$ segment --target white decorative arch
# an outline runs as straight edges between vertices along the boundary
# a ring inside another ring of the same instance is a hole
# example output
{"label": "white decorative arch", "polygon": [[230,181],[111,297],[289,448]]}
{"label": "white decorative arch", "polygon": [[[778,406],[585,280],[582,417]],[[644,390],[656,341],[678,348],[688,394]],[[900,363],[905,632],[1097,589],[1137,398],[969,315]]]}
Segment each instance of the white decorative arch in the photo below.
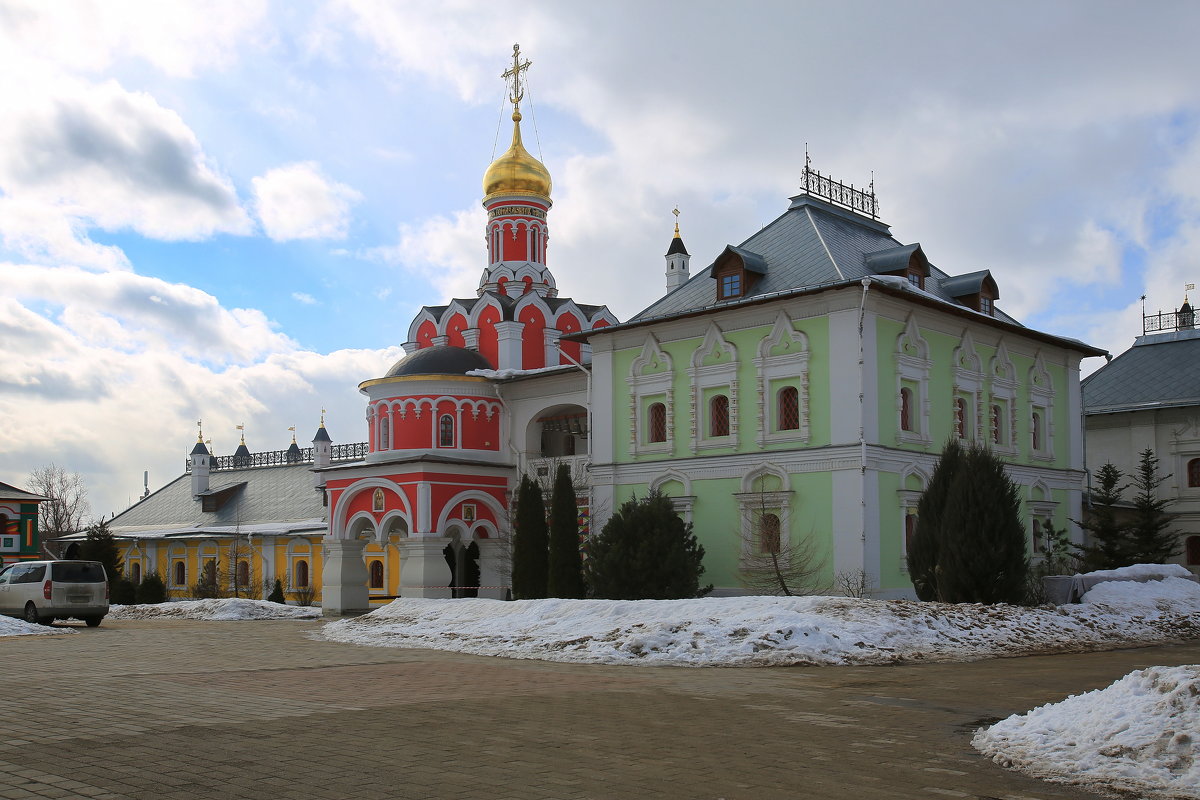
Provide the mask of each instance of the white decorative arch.
{"label": "white decorative arch", "polygon": [[[794,493],[791,488],[790,476],[785,469],[771,462],[766,462],[742,477],[741,491],[735,494],[739,510],[741,547],[740,552],[743,559],[753,556],[756,552],[755,542],[761,519],[764,514],[775,514],[780,520],[781,542],[790,541]],[[780,483],[780,488],[766,491],[755,487],[756,481],[767,476],[776,477]]]}
{"label": "white decorative arch", "polygon": [[1002,336],[997,345],[996,351],[988,366],[988,377],[990,381],[990,398],[988,414],[989,428],[998,427],[998,441],[994,430],[989,430],[988,440],[997,451],[1008,454],[1015,454],[1017,446],[1017,373],[1010,356],[1005,339]]}
{"label": "white decorative arch", "polygon": [[1028,372],[1028,389],[1030,408],[1028,415],[1028,424],[1032,425],[1033,415],[1039,415],[1041,419],[1042,431],[1040,447],[1035,447],[1030,432],[1030,450],[1033,458],[1045,461],[1052,461],[1054,457],[1054,423],[1053,419],[1054,391],[1053,380],[1046,367],[1041,349],[1035,353],[1034,361]]}
{"label": "white decorative arch", "polygon": [[737,357],[736,347],[725,339],[721,330],[715,322],[710,322],[706,330],[703,341],[700,346],[693,354],[691,361],[691,365],[693,369],[711,368],[703,366],[703,361],[718,352],[728,357],[730,363],[736,363]]}
{"label": "white decorative arch", "polygon": [[450,510],[461,503],[470,500],[478,501],[488,507],[498,519],[503,519],[506,513],[502,504],[491,495],[480,490],[473,489],[459,492],[443,504],[438,516],[435,530],[444,531],[449,523],[456,522],[462,525],[464,529],[473,529],[476,523],[469,523],[456,517],[450,517]]}
{"label": "white decorative arch", "polygon": [[956,410],[955,406],[959,400],[963,400],[967,418],[964,421],[964,438],[980,442],[987,441],[984,432],[984,425],[987,418],[984,394],[984,378],[981,358],[976,348],[971,331],[968,327],[960,336],[960,344],[953,352],[953,383],[951,401],[951,431],[954,432]]}
{"label": "white decorative arch", "polygon": [[[331,511],[330,537],[341,539],[348,538],[347,531],[351,522],[365,512],[359,512],[349,519],[342,520],[352,500],[364,491],[379,488],[387,489],[397,496],[406,518],[410,523],[414,516],[413,511],[404,492],[392,481],[382,478],[372,478],[359,479],[341,492]],[[374,527],[374,517],[370,518]]]}
{"label": "white decorative arch", "polygon": [[[499,321],[503,321],[505,318],[504,309],[500,302],[495,296],[488,294],[484,294],[475,302],[468,317],[468,324],[470,328],[479,328],[480,320],[485,310],[492,309],[497,312]],[[495,272],[502,272],[502,269]]]}
{"label": "white decorative arch", "polygon": [[678,481],[683,487],[683,495],[666,495],[676,512],[680,515],[685,522],[689,524],[693,522],[693,510],[696,497],[693,493],[691,480],[689,476],[684,473],[674,469],[669,469],[652,480],[649,485],[650,491],[660,491],[663,486],[672,481]]}
{"label": "white decorative arch", "polygon": [[[378,539],[379,535],[378,527],[372,514],[366,511],[359,511],[352,515],[345,523],[342,530],[345,535],[337,538],[363,538],[363,533],[369,531],[370,535],[364,538],[372,539]],[[357,531],[357,535],[350,535]]]}
{"label": "white decorative arch", "polygon": [[786,470],[773,462],[764,462],[760,466],[744,475],[741,481],[741,493],[759,492],[754,485],[758,479],[768,476],[780,479],[780,491],[791,492],[790,475]]}
{"label": "white decorative arch", "polygon": [[438,333],[439,319],[426,307],[422,307],[414,318],[410,324],[408,331],[408,341],[414,343],[417,341],[417,333],[422,324],[427,321],[431,322],[435,327],[435,334]]}
{"label": "white decorative arch", "polygon": [[389,537],[389,530],[393,524],[397,521],[403,522],[405,529],[401,538],[406,538],[411,535],[412,529],[412,522],[408,514],[401,510],[397,509],[393,509],[385,514],[380,520],[377,526],[376,537],[379,544],[386,544]]}
{"label": "white decorative arch", "polygon": [[647,339],[639,356],[635,358],[631,365],[630,372],[630,379],[634,380],[643,377],[643,373],[648,366],[656,368],[655,372],[661,372],[656,367],[663,366],[668,374],[673,370],[672,358],[661,347],[656,337],[652,333],[647,335]]}

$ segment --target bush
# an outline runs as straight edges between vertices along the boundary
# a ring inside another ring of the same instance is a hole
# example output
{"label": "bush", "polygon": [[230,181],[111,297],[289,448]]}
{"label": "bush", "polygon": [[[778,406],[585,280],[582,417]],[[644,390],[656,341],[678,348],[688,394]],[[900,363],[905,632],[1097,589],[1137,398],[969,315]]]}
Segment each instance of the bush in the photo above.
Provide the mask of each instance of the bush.
{"label": "bush", "polygon": [[568,465],[560,464],[557,471],[551,499],[549,543],[548,597],[582,599],[585,594],[579,544],[578,504]]}
{"label": "bush", "polygon": [[157,572],[151,572],[143,577],[142,581],[135,587],[135,601],[139,604],[158,604],[164,602],[167,598],[166,588],[163,580]]}
{"label": "bush", "polygon": [[681,599],[702,596],[712,591],[712,586],[700,587],[699,580],[704,571],[702,563],[704,548],[698,543],[690,525],[680,518],[668,498],[656,492],[640,500],[635,497],[623,504],[589,545],[589,554],[585,569],[585,580],[593,596],[602,599],[634,600],[639,599]]}
{"label": "bush", "polygon": [[276,578],[273,588],[267,598],[268,601],[282,604],[286,604],[285,596],[281,580]]}
{"label": "bush", "polygon": [[1078,524],[1088,533],[1089,541],[1078,548],[1084,569],[1088,571],[1119,568],[1135,563],[1129,542],[1128,527],[1118,522],[1116,512],[1117,505],[1122,502],[1122,494],[1127,485],[1120,485],[1125,475],[1110,462],[1103,465],[1096,473],[1097,484],[1091,492],[1091,508],[1087,519]]}
{"label": "bush", "polygon": [[108,528],[106,522],[102,519],[87,529],[85,539],[80,549],[79,559],[101,562],[104,567],[110,587],[110,594],[114,583],[123,575],[123,562],[120,556],[120,552],[115,540]]}
{"label": "bush", "polygon": [[125,578],[119,578],[110,582],[110,603],[118,605],[129,605],[136,603],[136,588],[132,581]]}

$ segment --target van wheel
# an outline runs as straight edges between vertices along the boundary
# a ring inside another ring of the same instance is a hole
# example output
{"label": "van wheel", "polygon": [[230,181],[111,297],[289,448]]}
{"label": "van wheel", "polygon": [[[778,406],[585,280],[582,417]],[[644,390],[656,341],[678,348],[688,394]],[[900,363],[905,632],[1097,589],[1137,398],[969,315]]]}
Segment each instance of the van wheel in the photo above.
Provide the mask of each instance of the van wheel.
{"label": "van wheel", "polygon": [[28,602],[25,607],[24,612],[24,620],[33,624],[45,624],[41,616],[39,615],[35,606],[32,602]]}
{"label": "van wheel", "polygon": [[90,616],[83,619],[88,627],[97,627],[102,623],[103,616]]}

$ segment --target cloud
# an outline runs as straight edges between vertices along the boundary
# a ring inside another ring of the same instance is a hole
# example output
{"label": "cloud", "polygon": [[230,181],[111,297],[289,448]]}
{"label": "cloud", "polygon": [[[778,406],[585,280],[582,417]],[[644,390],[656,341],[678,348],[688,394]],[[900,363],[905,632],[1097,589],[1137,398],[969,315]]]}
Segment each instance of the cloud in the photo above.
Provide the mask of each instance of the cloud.
{"label": "cloud", "polygon": [[268,236],[277,242],[301,239],[345,239],[349,227],[351,207],[362,199],[362,195],[347,185],[331,181],[322,175],[318,166],[312,162],[303,162],[272,169],[262,176],[253,178],[256,212]]}
{"label": "cloud", "polygon": [[301,292],[294,292],[290,295],[293,299],[305,305],[316,305],[318,302],[312,295]]}
{"label": "cloud", "polygon": [[472,294],[485,265],[486,257],[481,241],[487,218],[481,209],[455,212],[452,218],[443,216],[428,219],[418,225],[402,225],[399,231],[399,240],[396,245],[373,248],[363,253],[366,258],[401,268],[410,274],[419,276],[429,281],[442,296],[438,298],[427,298],[428,302]]}

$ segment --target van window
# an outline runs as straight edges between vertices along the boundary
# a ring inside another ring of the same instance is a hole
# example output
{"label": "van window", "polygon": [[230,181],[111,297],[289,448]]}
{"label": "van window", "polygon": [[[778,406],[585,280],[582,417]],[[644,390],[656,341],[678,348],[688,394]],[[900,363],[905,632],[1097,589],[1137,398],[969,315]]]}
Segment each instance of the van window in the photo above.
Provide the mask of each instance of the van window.
{"label": "van window", "polygon": [[57,562],[52,565],[52,578],[55,582],[72,583],[101,583],[107,581],[102,565],[96,562]]}
{"label": "van window", "polygon": [[24,565],[23,569],[19,566],[14,569],[14,576],[11,580],[12,583],[37,583],[43,581],[45,576],[46,568],[46,564],[38,564],[36,565]]}
{"label": "van window", "polygon": [[9,581],[9,576],[13,573],[13,568],[9,567],[0,572],[0,584],[7,584]]}

